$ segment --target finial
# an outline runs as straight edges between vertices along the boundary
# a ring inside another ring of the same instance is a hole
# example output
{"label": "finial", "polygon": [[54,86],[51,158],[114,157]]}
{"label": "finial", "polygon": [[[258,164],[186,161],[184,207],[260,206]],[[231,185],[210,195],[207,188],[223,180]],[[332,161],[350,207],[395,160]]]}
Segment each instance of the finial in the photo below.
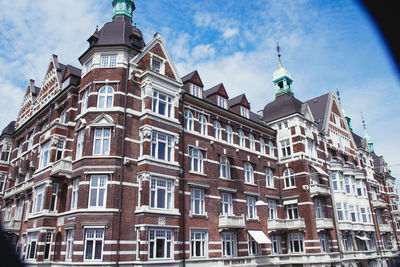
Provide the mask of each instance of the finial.
{"label": "finial", "polygon": [[338,99],[339,103],[341,103],[340,93],[336,87],[336,92]]}
{"label": "finial", "polygon": [[98,25],[96,25],[96,31],[98,31]]}
{"label": "finial", "polygon": [[277,49],[279,63],[281,64],[281,59],[280,48],[277,40],[277,44],[276,51]]}
{"label": "finial", "polygon": [[366,129],[366,124],[362,113],[361,111],[362,125],[364,129],[365,131]]}

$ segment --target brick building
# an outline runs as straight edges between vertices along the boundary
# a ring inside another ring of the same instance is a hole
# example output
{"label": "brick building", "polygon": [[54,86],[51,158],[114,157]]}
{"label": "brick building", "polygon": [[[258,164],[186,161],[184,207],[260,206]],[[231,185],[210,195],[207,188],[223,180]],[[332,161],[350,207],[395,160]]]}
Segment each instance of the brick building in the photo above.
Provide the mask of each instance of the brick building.
{"label": "brick building", "polygon": [[216,266],[233,265],[380,266],[389,266],[398,255],[399,207],[394,181],[383,159],[373,152],[373,146],[367,134],[363,138],[352,132],[350,122],[333,92],[302,102],[294,97],[293,80],[280,61],[273,77],[277,97],[261,111],[253,113],[245,94],[232,97],[222,83],[206,90],[197,70],[180,77],[159,33],[146,45],[141,31],[132,24],[132,12],[136,8],[132,0],[113,0],[113,19],[88,39],[89,47],[79,58],[83,69],[60,63],[57,56],[53,55],[41,87],[30,81],[17,120],[6,127],[0,138],[1,153],[0,170],[1,176],[2,224],[21,258],[33,266],[108,266],[113,265],[136,266]]}

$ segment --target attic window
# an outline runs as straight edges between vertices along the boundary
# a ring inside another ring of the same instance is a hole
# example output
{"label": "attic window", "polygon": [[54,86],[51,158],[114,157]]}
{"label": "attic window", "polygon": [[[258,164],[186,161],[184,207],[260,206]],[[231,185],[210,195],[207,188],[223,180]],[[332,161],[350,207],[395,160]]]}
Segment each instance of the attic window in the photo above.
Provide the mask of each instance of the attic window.
{"label": "attic window", "polygon": [[196,85],[192,84],[190,84],[190,94],[199,98],[202,98],[202,88]]}
{"label": "attic window", "polygon": [[246,108],[242,106],[240,108],[240,112],[241,116],[248,118],[250,117],[249,114],[249,109]]}
{"label": "attic window", "polygon": [[111,68],[116,67],[116,63],[117,55],[115,54],[111,55],[102,55],[101,58],[101,68]]}
{"label": "attic window", "polygon": [[218,95],[217,98],[218,106],[222,107],[222,108],[226,109],[228,108],[227,99],[223,97]]}
{"label": "attic window", "polygon": [[158,73],[160,72],[161,66],[161,61],[154,58],[152,58],[152,70]]}

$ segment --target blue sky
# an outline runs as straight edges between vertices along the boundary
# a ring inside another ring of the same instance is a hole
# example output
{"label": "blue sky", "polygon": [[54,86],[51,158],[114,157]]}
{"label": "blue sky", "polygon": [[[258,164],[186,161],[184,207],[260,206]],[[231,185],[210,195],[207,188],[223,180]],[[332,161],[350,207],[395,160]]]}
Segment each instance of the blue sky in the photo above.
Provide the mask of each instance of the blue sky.
{"label": "blue sky", "polygon": [[[205,85],[208,88],[220,82],[224,83],[231,98],[245,91],[253,111],[261,110],[264,105],[275,98],[271,75],[278,65],[275,47],[278,39],[282,52],[282,62],[293,78],[295,96],[303,101],[325,93],[331,89],[340,91],[343,105],[352,118],[355,131],[362,135],[361,115],[363,111],[369,133],[375,143],[375,149],[378,154],[383,154],[390,165],[400,164],[397,153],[400,149],[400,145],[396,140],[400,131],[399,106],[396,102],[400,95],[399,81],[393,60],[378,30],[357,1],[268,0],[258,1],[221,0],[217,1],[153,1],[137,0],[133,20],[144,33],[145,41],[149,42],[156,31],[161,33],[181,76],[195,69],[199,71]],[[52,53],[57,54],[61,63],[79,66],[78,58],[88,47],[86,40],[94,32],[96,25],[101,26],[111,19],[112,12],[111,1],[79,0],[58,1],[44,0],[39,1],[16,0],[0,2],[0,118],[0,127],[4,127],[9,121],[16,118],[28,80],[33,77],[40,86]],[[400,166],[392,166],[393,174],[400,177]]]}

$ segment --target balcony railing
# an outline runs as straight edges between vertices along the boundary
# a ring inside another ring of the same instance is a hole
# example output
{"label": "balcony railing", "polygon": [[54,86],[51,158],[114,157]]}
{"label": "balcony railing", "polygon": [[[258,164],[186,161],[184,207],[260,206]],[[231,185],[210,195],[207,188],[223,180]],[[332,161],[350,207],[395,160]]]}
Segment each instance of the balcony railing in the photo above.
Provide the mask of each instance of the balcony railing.
{"label": "balcony railing", "polygon": [[340,230],[359,231],[375,231],[375,228],[373,224],[368,224],[353,222],[347,222],[339,221],[339,228]]}
{"label": "balcony railing", "polygon": [[33,187],[34,182],[32,178],[30,181],[26,181],[13,187],[12,188],[5,191],[5,193],[4,198],[8,198],[15,195],[19,194],[26,191],[27,190]]}
{"label": "balcony railing", "polygon": [[330,195],[330,191],[329,187],[323,184],[311,184],[310,187],[310,192],[311,196],[317,195],[322,196],[328,196]]}
{"label": "balcony railing", "polygon": [[56,176],[71,177],[72,171],[72,159],[68,158],[63,158],[65,159],[61,159],[53,163],[51,170],[51,174],[52,176]]}
{"label": "balcony railing", "polygon": [[303,218],[299,218],[297,219],[268,219],[268,226],[267,226],[269,231],[276,230],[293,230],[303,228],[305,228],[305,223]]}
{"label": "balcony railing", "polygon": [[378,200],[373,200],[372,203],[373,207],[376,208],[386,208],[387,206],[386,202],[385,202],[381,200],[377,199]]}
{"label": "balcony railing", "polygon": [[379,224],[379,230],[381,233],[384,232],[391,232],[392,230],[391,226],[389,225],[391,224]]}
{"label": "balcony railing", "polygon": [[16,219],[12,219],[12,220],[3,222],[3,226],[5,231],[9,231],[16,232],[20,230],[21,225],[21,221]]}
{"label": "balcony railing", "polygon": [[218,227],[221,228],[245,228],[246,224],[245,223],[245,219],[244,215],[239,216],[231,215],[220,215],[219,218],[219,222]]}
{"label": "balcony railing", "polygon": [[332,229],[333,227],[333,220],[330,218],[317,218],[316,221],[316,228],[319,229]]}

